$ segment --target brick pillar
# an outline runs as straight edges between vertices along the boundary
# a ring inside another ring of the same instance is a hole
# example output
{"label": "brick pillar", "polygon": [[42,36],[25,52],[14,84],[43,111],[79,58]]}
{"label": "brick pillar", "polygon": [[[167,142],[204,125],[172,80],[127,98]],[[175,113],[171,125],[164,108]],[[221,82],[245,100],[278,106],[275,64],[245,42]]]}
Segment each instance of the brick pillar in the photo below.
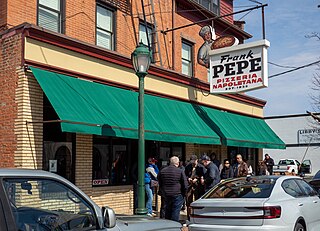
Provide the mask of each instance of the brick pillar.
{"label": "brick pillar", "polygon": [[22,68],[17,69],[18,79],[18,85],[16,89],[16,100],[18,112],[15,121],[15,132],[17,139],[17,148],[15,151],[15,167],[38,169],[42,169],[43,149],[43,93],[41,88],[31,72],[26,73]]}
{"label": "brick pillar", "polygon": [[92,143],[92,135],[76,134],[76,153],[75,174],[75,184],[83,191],[87,194],[87,195],[92,196],[92,148],[93,150]]}

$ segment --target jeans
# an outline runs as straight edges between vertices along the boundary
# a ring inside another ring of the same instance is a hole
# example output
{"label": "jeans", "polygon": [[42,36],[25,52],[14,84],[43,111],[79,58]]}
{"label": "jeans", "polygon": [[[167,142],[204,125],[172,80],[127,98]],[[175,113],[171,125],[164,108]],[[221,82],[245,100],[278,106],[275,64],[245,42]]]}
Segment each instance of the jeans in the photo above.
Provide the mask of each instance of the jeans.
{"label": "jeans", "polygon": [[179,222],[180,212],[181,209],[184,201],[184,197],[180,194],[179,195],[171,196],[166,196],[165,199],[165,218],[168,219]]}
{"label": "jeans", "polygon": [[150,184],[145,184],[145,189],[147,197],[146,208],[147,208],[147,212],[148,214],[152,214],[153,209],[152,211],[153,194],[152,189],[151,190]]}

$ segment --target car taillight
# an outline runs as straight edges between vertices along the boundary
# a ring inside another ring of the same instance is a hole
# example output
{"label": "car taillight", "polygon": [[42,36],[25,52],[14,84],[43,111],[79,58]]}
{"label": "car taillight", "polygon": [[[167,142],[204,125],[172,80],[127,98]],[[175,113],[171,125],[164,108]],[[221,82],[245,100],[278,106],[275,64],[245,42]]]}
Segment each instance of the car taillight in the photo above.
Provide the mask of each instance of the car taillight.
{"label": "car taillight", "polygon": [[263,207],[264,214],[263,217],[265,219],[269,219],[280,218],[281,216],[281,207],[279,206],[267,206]]}
{"label": "car taillight", "polygon": [[290,168],[290,166],[287,166],[287,170],[291,169]]}

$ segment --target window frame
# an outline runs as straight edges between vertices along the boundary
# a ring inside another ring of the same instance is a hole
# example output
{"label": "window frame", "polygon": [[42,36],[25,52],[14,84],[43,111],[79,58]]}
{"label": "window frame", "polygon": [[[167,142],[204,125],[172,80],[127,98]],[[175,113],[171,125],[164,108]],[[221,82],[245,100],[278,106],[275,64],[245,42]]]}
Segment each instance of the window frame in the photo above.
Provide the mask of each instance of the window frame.
{"label": "window frame", "polygon": [[[181,73],[183,74],[191,77],[194,76],[194,43],[191,42],[185,39],[182,39],[181,42]],[[190,47],[190,52],[191,52],[190,56],[190,60],[186,59],[185,60],[182,54],[184,44]],[[183,61],[185,61],[189,62],[189,72],[188,74],[184,73],[183,72]]]}
{"label": "window frame", "polygon": [[[99,1],[97,1],[95,10],[96,8],[95,25],[95,45],[96,45],[103,48],[114,51],[116,50],[116,43],[115,45],[116,39],[115,40],[116,32],[116,10],[113,8]],[[100,7],[111,12],[112,14],[112,23],[111,27],[112,31],[109,31],[101,27],[99,27],[98,22],[98,7]],[[110,33],[111,35],[111,46],[112,47],[108,48],[100,45],[99,46],[97,42],[98,40],[98,30],[100,30],[106,33]]]}
{"label": "window frame", "polygon": [[138,43],[139,42],[141,41],[141,37],[140,33],[142,32],[140,29],[142,27],[146,27],[147,29],[146,33],[147,33],[148,36],[148,32],[149,28],[151,32],[150,34],[149,39],[150,46],[148,46],[148,44],[143,43],[143,44],[151,49],[149,49],[152,53],[152,58],[151,63],[155,63],[155,53],[156,49],[155,44],[154,30],[154,25],[153,25],[149,23],[146,24],[142,21],[139,22],[139,37]]}
{"label": "window frame", "polygon": [[[219,16],[220,14],[220,2],[222,1],[218,0],[208,0],[209,2],[209,8],[207,8],[203,2],[205,0],[197,0],[195,1],[199,3],[197,4],[199,4],[203,7],[211,12],[212,12]],[[216,2],[218,3],[215,3]]]}
{"label": "window frame", "polygon": [[37,0],[37,25],[46,29],[51,30],[43,26],[39,25],[39,18],[40,14],[39,13],[40,7],[42,7],[42,9],[48,10],[55,13],[58,13],[59,17],[59,21],[58,25],[59,27],[58,31],[53,31],[55,32],[64,34],[65,32],[65,0],[57,0],[60,1],[60,11],[58,11],[42,4],[40,4],[40,0]]}

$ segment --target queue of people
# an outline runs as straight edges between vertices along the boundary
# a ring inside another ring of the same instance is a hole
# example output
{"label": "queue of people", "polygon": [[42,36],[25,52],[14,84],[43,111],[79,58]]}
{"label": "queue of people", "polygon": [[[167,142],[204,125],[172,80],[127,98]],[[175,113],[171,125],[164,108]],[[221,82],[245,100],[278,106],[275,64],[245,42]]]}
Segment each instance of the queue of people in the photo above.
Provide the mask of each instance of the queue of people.
{"label": "queue of people", "polygon": [[[145,186],[147,198],[146,205],[149,216],[156,216],[152,209],[153,196],[156,190],[160,190],[158,194],[161,196],[161,202],[160,217],[172,220],[179,221],[179,217],[182,206],[186,205],[188,219],[190,214],[190,204],[195,200],[199,199],[204,193],[212,188],[222,180],[238,177],[245,177],[254,174],[251,166],[243,158],[241,154],[237,154],[234,166],[229,159],[224,159],[222,163],[216,159],[216,155],[214,153],[209,156],[205,154],[199,158],[195,155],[191,156],[188,164],[184,166],[178,156],[172,156],[170,159],[169,165],[159,170],[156,164],[156,159],[152,157],[149,158],[146,166],[145,179]],[[257,173],[257,175],[268,175],[272,174],[272,170],[274,163],[273,159],[266,153],[264,160],[259,162]]]}

